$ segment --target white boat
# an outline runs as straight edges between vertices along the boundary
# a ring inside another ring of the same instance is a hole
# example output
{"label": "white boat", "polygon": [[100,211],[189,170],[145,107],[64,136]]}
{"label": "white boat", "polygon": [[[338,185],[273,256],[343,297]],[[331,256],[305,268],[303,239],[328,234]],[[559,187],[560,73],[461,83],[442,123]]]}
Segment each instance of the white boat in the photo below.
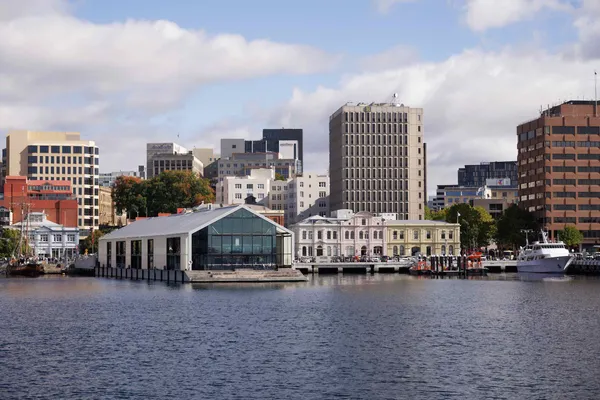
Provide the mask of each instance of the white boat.
{"label": "white boat", "polygon": [[522,248],[517,259],[517,268],[518,272],[531,273],[552,273],[563,274],[574,259],[575,257],[571,255],[565,245],[562,241],[553,242],[549,242],[547,236],[546,232],[542,231],[542,240],[529,244]]}

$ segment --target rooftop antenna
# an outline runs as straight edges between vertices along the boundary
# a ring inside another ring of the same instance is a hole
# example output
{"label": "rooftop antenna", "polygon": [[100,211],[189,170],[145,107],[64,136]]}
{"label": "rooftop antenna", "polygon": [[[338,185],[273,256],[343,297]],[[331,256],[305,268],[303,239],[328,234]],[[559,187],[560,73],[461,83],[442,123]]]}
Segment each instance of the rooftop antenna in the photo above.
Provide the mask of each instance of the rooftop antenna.
{"label": "rooftop antenna", "polygon": [[398,102],[398,93],[394,93],[392,97],[392,104],[397,107],[400,107],[400,104]]}

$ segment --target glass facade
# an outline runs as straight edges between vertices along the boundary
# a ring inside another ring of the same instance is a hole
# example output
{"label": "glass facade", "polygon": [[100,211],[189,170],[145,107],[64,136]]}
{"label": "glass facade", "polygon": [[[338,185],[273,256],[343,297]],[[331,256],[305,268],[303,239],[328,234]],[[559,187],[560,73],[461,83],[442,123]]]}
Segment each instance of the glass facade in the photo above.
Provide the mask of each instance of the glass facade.
{"label": "glass facade", "polygon": [[241,209],[200,230],[192,235],[192,270],[212,270],[242,268],[274,268],[277,263],[277,243],[276,228],[274,224],[259,217],[244,209]]}

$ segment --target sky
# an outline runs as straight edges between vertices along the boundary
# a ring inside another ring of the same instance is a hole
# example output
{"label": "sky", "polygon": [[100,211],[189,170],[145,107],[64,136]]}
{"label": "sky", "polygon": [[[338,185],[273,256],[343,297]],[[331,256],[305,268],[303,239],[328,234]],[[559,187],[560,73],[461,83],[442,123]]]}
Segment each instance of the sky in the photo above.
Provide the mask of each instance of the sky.
{"label": "sky", "polygon": [[428,191],[434,195],[436,185],[456,183],[459,166],[487,161],[516,160],[516,125],[538,117],[540,108],[570,99],[594,99],[594,71],[600,68],[600,1],[596,0],[252,0],[221,0],[217,2],[191,0],[0,0],[0,134],[13,129],[79,131],[85,140],[95,140],[101,151],[100,171],[133,170],[145,163],[145,143],[174,141],[187,147],[214,147],[218,152],[220,138],[261,138],[263,128],[304,128],[305,171],[326,172],[328,167],[328,118],[346,102],[386,102],[396,93],[403,104],[424,109],[424,134],[428,152]]}

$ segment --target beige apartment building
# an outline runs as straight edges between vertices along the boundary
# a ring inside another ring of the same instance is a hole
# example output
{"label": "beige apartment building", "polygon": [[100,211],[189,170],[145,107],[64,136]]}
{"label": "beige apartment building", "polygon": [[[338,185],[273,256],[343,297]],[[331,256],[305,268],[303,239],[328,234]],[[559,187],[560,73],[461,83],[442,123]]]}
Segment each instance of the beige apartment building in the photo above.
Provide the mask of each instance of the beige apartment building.
{"label": "beige apartment building", "polygon": [[102,226],[123,226],[127,224],[127,218],[126,213],[122,213],[122,215],[117,215],[115,204],[113,198],[112,192],[113,188],[112,187],[100,186],[99,189],[99,224]]}
{"label": "beige apartment building", "polygon": [[331,185],[330,210],[350,209],[356,212],[366,211],[373,213],[396,213],[400,219],[420,220],[424,218],[424,205],[426,200],[425,153],[423,138],[423,109],[406,107],[402,104],[388,103],[347,103],[331,115],[329,126],[329,162]]}
{"label": "beige apartment building", "polygon": [[[7,176],[25,176],[29,179],[36,180],[66,180],[71,181],[74,194],[78,201],[78,225],[80,229],[98,229],[99,223],[99,150],[94,141],[81,140],[80,133],[74,132],[50,132],[19,130],[9,131],[6,140],[6,147],[3,152],[2,171],[3,179]],[[86,236],[84,231],[80,236]]]}

